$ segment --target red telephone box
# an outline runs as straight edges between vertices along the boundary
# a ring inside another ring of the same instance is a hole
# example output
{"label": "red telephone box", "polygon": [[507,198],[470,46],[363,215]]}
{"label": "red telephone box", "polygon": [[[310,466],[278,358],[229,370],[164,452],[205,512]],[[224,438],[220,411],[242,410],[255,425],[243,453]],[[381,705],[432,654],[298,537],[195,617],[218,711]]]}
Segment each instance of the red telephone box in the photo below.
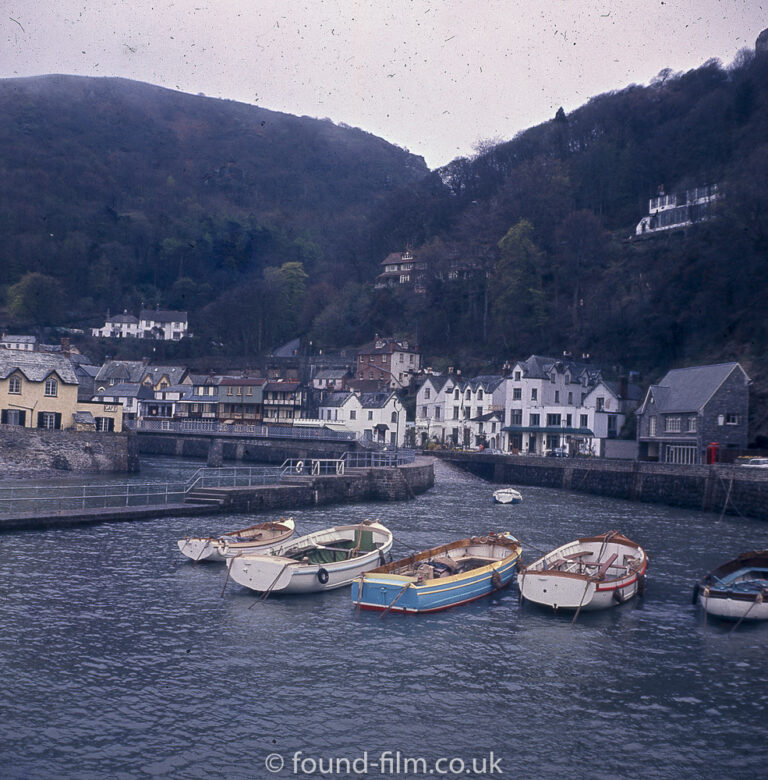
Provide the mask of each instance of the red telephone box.
{"label": "red telephone box", "polygon": [[706,464],[713,464],[719,462],[719,453],[720,445],[716,442],[712,442],[707,446],[706,455]]}

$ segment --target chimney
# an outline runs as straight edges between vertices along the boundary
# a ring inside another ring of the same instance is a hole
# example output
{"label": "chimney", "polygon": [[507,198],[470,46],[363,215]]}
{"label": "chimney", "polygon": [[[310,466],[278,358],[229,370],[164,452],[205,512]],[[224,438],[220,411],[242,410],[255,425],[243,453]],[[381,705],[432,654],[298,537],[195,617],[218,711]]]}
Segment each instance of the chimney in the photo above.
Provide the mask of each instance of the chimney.
{"label": "chimney", "polygon": [[145,366],[149,365],[150,360],[149,357],[145,357],[142,357],[142,364]]}
{"label": "chimney", "polygon": [[618,395],[620,399],[626,399],[628,392],[628,380],[626,376],[620,376],[618,380]]}
{"label": "chimney", "polygon": [[66,357],[70,357],[71,351],[71,345],[69,337],[62,337],[61,342],[62,354]]}

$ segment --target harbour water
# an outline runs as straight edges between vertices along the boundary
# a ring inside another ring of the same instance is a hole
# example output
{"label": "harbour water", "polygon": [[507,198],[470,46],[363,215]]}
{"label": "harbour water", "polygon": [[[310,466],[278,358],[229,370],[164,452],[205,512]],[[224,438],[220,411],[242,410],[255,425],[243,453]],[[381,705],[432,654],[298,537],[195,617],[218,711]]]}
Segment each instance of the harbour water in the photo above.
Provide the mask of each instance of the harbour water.
{"label": "harbour water", "polygon": [[[0,536],[0,660],[4,674],[0,711],[0,778],[94,778],[442,777],[473,776],[611,778],[764,777],[768,751],[766,740],[768,673],[765,662],[767,625],[732,626],[706,621],[690,601],[696,578],[743,550],[768,547],[768,527],[762,522],[528,487],[521,505],[494,505],[489,484],[437,462],[435,488],[411,502],[335,506],[293,511],[299,534],[343,522],[378,518],[395,532],[395,556],[468,535],[508,529],[523,541],[525,559],[576,537],[615,528],[645,546],[650,562],[645,597],[601,613],[553,615],[519,602],[514,585],[493,597],[442,613],[417,617],[356,611],[346,589],[300,598],[272,597],[264,601],[226,580],[223,565],[189,563],[177,551],[176,540],[186,534],[220,532],[259,521],[246,516],[166,519]],[[143,478],[177,474],[195,464],[151,461]]]}

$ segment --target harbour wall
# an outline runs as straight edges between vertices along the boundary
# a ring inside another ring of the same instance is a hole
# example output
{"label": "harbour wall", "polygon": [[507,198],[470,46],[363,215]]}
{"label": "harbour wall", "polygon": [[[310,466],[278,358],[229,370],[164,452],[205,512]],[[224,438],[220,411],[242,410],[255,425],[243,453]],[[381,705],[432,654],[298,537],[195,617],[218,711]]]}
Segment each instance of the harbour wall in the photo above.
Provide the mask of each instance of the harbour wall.
{"label": "harbour wall", "polygon": [[219,503],[188,503],[151,506],[119,507],[65,511],[38,512],[0,517],[0,532],[63,527],[99,523],[151,519],[162,517],[197,516],[220,514],[282,512],[315,505],[352,503],[370,501],[398,501],[412,499],[434,486],[434,460],[422,457],[400,467],[362,468],[349,469],[344,475],[297,476],[282,484],[250,487],[220,488],[210,491],[219,499]]}
{"label": "harbour wall", "polygon": [[694,466],[588,458],[541,458],[533,456],[491,455],[468,453],[438,452],[433,454],[494,483],[537,486],[571,490],[611,497],[768,520],[768,470],[721,464]]}
{"label": "harbour wall", "polygon": [[54,472],[58,471],[92,473],[135,472],[139,471],[139,454],[137,438],[133,432],[116,433],[77,431],[49,430],[2,424],[0,428],[0,456],[5,474],[34,474],[38,472]]}

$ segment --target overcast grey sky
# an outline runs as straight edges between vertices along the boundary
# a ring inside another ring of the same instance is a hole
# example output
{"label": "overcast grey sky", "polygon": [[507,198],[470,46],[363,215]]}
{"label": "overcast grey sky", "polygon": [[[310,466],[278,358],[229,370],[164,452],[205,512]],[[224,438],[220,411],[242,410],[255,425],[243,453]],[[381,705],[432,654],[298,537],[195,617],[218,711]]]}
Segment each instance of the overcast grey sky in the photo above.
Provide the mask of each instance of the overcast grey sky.
{"label": "overcast grey sky", "polygon": [[651,80],[661,69],[688,70],[715,56],[728,65],[743,46],[753,47],[758,33],[768,25],[768,0],[377,0],[174,0],[0,0],[0,77],[57,73],[124,77],[194,93],[229,98],[299,115],[323,117],[362,128],[424,156],[431,168],[472,153],[474,144],[481,139],[511,138],[516,132],[551,118],[561,104],[569,112],[596,94]]}

